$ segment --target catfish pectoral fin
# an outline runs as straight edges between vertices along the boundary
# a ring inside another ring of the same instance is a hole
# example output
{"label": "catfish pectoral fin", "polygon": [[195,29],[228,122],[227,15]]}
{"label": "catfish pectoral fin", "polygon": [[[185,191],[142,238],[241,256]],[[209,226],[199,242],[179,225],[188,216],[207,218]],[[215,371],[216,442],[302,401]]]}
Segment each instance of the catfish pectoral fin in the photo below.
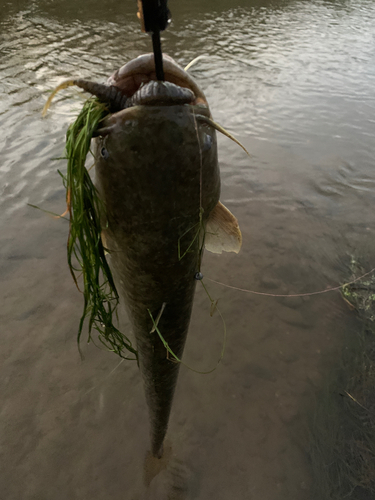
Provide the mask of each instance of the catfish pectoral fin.
{"label": "catfish pectoral fin", "polygon": [[222,251],[239,253],[242,243],[242,235],[236,217],[219,201],[210,214],[205,229],[205,247],[209,252],[221,254]]}

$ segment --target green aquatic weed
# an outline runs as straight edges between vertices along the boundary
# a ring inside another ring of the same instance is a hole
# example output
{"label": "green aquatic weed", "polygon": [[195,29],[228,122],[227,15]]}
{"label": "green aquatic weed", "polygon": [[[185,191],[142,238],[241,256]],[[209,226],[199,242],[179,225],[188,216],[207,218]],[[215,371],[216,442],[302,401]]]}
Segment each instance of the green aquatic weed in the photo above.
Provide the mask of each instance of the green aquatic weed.
{"label": "green aquatic weed", "polygon": [[[104,104],[100,103],[97,98],[90,98],[85,103],[77,119],[68,129],[66,139],[67,175],[60,173],[67,191],[67,212],[69,216],[69,232],[67,248],[69,270],[79,290],[79,283],[82,278],[83,284],[84,307],[79,325],[77,341],[80,342],[85,319],[88,318],[88,343],[92,338],[92,328],[96,329],[99,335],[99,341],[108,349],[127,359],[137,359],[137,352],[133,347],[131,341],[112,323],[117,316],[117,310],[119,298],[112,275],[105,256],[105,251],[101,238],[101,218],[104,208],[85,164],[87,155],[90,150],[91,139],[100,122],[108,112]],[[135,358],[127,358],[127,352],[134,354]]]}

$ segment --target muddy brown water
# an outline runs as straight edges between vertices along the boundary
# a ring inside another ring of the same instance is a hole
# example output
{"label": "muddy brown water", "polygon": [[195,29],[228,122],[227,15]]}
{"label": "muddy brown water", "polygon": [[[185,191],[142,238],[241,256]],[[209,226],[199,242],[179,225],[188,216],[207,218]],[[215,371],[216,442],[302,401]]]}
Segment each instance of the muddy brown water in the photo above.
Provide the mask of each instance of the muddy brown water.
{"label": "muddy brown water", "polygon": [[[1,319],[0,496],[6,500],[187,498],[200,499],[308,500],[311,496],[308,422],[323,381],[337,365],[340,352],[357,325],[337,292],[302,298],[278,298],[241,292],[206,281],[212,296],[218,299],[228,332],[225,356],[217,371],[203,376],[182,367],[171,417],[167,444],[171,459],[145,492],[143,463],[149,447],[147,411],[137,366],[83,342],[84,362],[77,353],[76,333],[83,300],[73,285],[66,262],[67,225],[27,206],[27,202],[58,213],[64,210],[64,191],[56,169],[65,170],[65,161],[51,160],[63,154],[65,132],[83,104],[81,92],[69,89],[57,97],[45,121],[39,115],[50,89],[70,76],[89,77],[100,81],[129,59],[150,50],[150,40],[138,30],[134,2],[91,1],[69,2],[2,2],[0,18],[1,233],[0,258]],[[236,135],[253,155],[251,159],[225,137],[219,137],[223,203],[237,216],[244,236],[241,254],[204,255],[204,276],[237,287],[273,294],[302,293],[324,289],[346,280],[350,256],[364,256],[374,264],[374,210],[375,58],[374,41],[375,8],[372,1],[220,1],[170,2],[174,23],[163,36],[163,49],[184,65],[198,55],[206,56],[190,70],[205,91],[215,119]],[[214,367],[222,346],[223,328],[218,315],[210,317],[209,302],[202,289],[198,288],[184,360],[199,371]]]}

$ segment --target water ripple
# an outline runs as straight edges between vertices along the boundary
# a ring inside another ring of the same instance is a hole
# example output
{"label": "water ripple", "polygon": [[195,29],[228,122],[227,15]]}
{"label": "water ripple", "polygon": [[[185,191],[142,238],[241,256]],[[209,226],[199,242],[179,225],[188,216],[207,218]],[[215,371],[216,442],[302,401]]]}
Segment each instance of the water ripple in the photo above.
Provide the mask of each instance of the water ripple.
{"label": "water ripple", "polygon": [[[302,157],[289,174],[301,183],[298,189],[311,197],[326,194],[328,198],[341,193],[344,185],[335,177],[337,165],[329,160],[338,148],[349,163],[355,153],[363,159],[357,162],[357,175],[347,178],[354,190],[371,190],[373,176],[371,166],[373,155],[372,138],[375,132],[375,124],[372,117],[375,106],[374,82],[375,78],[372,25],[375,18],[375,8],[371,2],[362,1],[353,9],[334,2],[288,2],[270,7],[224,7],[224,3],[214,11],[200,12],[199,18],[183,13],[175,18],[173,28],[162,35],[164,48],[184,65],[199,54],[206,55],[191,70],[206,92],[215,118],[255,150],[265,143],[293,149],[293,154]],[[35,189],[37,198],[44,191],[39,184],[47,182],[45,174],[52,166],[45,160],[40,164],[39,155],[62,156],[64,132],[73,112],[77,112],[82,99],[76,90],[68,90],[57,97],[46,123],[41,120],[39,114],[48,91],[64,79],[74,76],[89,77],[102,81],[117,67],[138,54],[149,50],[149,39],[140,34],[138,25],[128,11],[118,18],[115,3],[109,2],[107,11],[98,10],[91,13],[84,3],[86,20],[66,19],[48,2],[36,2],[33,9],[10,16],[2,22],[0,67],[2,93],[0,97],[0,111],[5,131],[2,140],[4,145],[1,180],[8,185],[15,184],[20,180],[14,175],[16,163],[27,174],[30,193]],[[271,170],[258,164],[250,164],[234,147],[220,141],[223,175],[229,185],[240,185],[240,177],[251,184],[257,175],[261,180]],[[311,165],[324,162],[328,175],[312,179]],[[269,188],[286,200],[280,191],[289,189],[282,180],[280,185],[268,184]],[[36,142],[43,139],[47,129],[53,146],[41,148]],[[19,189],[15,186],[12,192],[19,197],[26,187]],[[34,175],[38,167],[42,173],[41,177]],[[66,17],[73,12],[68,5]]]}

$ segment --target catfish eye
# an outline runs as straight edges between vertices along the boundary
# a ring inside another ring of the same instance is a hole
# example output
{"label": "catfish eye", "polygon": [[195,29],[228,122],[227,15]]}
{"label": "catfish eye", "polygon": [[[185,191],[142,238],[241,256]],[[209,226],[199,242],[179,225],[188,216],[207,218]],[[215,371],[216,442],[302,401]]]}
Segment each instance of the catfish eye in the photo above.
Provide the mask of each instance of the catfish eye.
{"label": "catfish eye", "polygon": [[108,159],[109,158],[109,154],[108,150],[104,147],[102,147],[100,151],[101,156],[105,159]]}

